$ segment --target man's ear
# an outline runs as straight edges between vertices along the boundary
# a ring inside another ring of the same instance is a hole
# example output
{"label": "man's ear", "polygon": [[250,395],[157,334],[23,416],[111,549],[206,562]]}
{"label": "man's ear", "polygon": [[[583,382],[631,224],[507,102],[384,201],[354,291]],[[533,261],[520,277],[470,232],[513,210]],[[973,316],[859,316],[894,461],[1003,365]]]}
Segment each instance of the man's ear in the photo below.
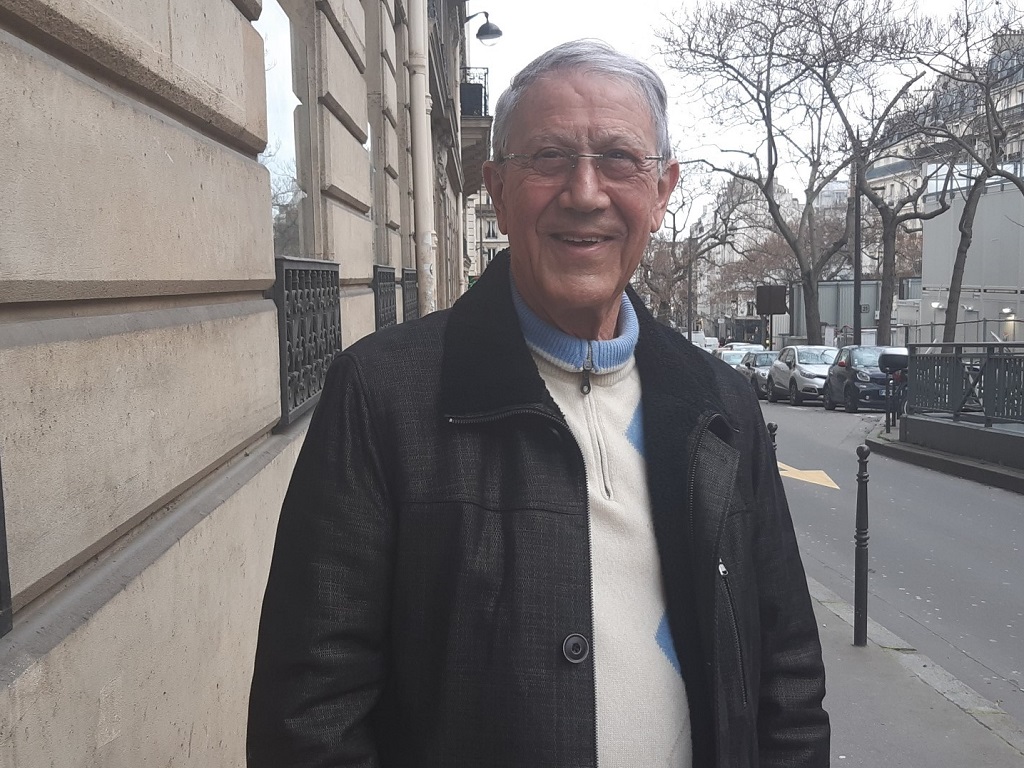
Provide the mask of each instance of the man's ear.
{"label": "man's ear", "polygon": [[661,228],[667,208],[673,192],[677,185],[680,173],[679,162],[674,158],[666,162],[666,166],[658,181],[656,207],[652,210],[651,233],[657,232]]}
{"label": "man's ear", "polygon": [[500,164],[494,161],[486,161],[482,167],[484,182],[490,196],[494,208],[499,229],[502,233],[507,234],[506,221],[506,205],[503,197],[504,189],[504,180],[502,176],[502,168]]}

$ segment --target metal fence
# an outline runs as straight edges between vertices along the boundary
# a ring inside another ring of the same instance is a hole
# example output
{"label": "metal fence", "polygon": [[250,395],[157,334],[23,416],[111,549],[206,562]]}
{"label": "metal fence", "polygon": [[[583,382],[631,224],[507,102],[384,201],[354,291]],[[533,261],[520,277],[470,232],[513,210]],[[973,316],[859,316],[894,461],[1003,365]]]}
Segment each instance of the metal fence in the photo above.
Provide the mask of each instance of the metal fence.
{"label": "metal fence", "polygon": [[418,292],[417,271],[413,268],[403,268],[402,273],[403,317],[403,323],[418,318]]}
{"label": "metal fence", "polygon": [[373,269],[373,289],[375,300],[375,329],[380,329],[397,324],[397,311],[395,277],[395,267],[374,264]]}
{"label": "metal fence", "polygon": [[278,428],[286,427],[316,405],[323,387],[327,371],[340,347],[340,304],[339,267],[336,263],[280,257],[276,259],[276,281],[271,293],[278,309],[282,413]]}
{"label": "metal fence", "polygon": [[983,418],[986,428],[998,423],[1024,423],[1024,343],[993,344],[909,345],[909,392],[908,409],[910,413],[929,412],[951,413],[956,421],[965,413],[974,413]]}
{"label": "metal fence", "polygon": [[[1024,342],[1024,319],[1002,320],[985,319],[972,321],[961,321],[956,324],[955,342],[966,344],[997,344],[1001,342]],[[894,327],[892,333],[893,342],[905,346],[912,344],[938,344],[942,342],[944,327],[942,323],[930,323],[918,325]]]}

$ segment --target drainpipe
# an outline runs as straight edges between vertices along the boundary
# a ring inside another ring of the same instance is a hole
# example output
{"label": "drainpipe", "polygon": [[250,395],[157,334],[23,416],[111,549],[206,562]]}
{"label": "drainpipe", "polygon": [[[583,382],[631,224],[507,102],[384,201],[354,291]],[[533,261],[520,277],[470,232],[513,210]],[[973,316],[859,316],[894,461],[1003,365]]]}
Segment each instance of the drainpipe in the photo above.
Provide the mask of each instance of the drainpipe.
{"label": "drainpipe", "polygon": [[419,316],[423,316],[436,310],[436,254],[434,246],[433,156],[429,117],[427,0],[409,0],[409,61],[410,83],[415,242],[417,268]]}

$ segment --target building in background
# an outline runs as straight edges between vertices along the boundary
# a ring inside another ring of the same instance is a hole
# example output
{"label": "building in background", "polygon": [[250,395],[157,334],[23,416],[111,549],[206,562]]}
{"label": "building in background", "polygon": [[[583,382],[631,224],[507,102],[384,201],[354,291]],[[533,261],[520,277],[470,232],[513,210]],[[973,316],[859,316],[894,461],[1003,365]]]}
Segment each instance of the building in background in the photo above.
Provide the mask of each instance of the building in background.
{"label": "building in background", "polygon": [[0,124],[8,150],[0,155],[0,529],[0,622],[0,766],[101,765],[110,768],[244,765],[245,711],[259,612],[281,499],[328,365],[337,351],[376,329],[451,304],[468,282],[462,216],[466,191],[480,188],[477,158],[489,143],[489,119],[475,119],[464,133],[459,97],[464,59],[464,3],[444,0],[278,0],[288,22],[294,162],[291,180],[272,195],[271,174],[258,160],[268,145],[265,43],[252,24],[273,0],[144,0],[111,4],[0,0]]}
{"label": "building in background", "polygon": [[507,236],[499,228],[492,200],[485,187],[481,187],[479,191],[469,198],[466,206],[467,228],[467,249],[471,261],[470,274],[472,280],[478,277],[487,267],[498,253],[509,245]]}

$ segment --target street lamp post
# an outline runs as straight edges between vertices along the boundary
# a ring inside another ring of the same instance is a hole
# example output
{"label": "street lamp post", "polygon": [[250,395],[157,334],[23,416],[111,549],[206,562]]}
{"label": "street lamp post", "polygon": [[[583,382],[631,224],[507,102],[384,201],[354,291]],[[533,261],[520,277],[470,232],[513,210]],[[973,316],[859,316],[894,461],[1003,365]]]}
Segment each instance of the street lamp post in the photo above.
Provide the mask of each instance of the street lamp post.
{"label": "street lamp post", "polygon": [[[852,191],[854,195],[854,217],[853,282],[853,344],[859,346],[862,342],[861,284],[862,258],[861,197],[859,187],[859,165],[857,161],[858,155],[855,151],[853,159],[851,172],[852,178]],[[859,153],[859,131],[857,137],[857,150]]]}
{"label": "street lamp post", "polygon": [[689,241],[688,275],[687,310],[687,327],[688,337],[692,342],[693,332],[693,264],[696,247],[696,241],[695,237],[691,235]]}

